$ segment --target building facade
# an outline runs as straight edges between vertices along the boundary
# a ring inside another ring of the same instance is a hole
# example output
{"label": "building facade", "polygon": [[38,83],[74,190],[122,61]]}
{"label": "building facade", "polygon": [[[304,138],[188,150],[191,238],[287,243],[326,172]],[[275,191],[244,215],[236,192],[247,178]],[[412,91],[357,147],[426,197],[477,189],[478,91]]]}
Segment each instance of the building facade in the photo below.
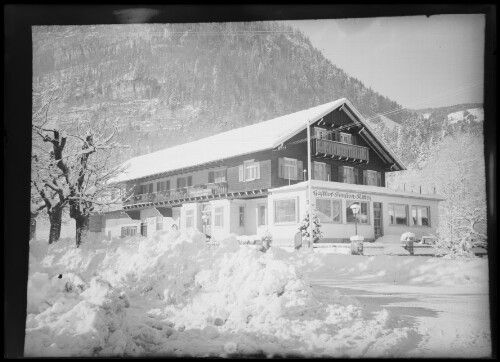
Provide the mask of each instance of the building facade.
{"label": "building facade", "polygon": [[[173,228],[198,230],[217,240],[232,234],[257,236],[269,231],[276,243],[291,244],[306,210],[309,195],[307,185],[311,178],[311,201],[321,221],[324,241],[345,242],[354,234],[354,218],[349,207],[355,202],[361,206],[357,233],[369,241],[387,234],[400,234],[412,230],[418,237],[434,233],[438,223],[438,201],[443,200],[439,196],[389,190],[385,185],[385,173],[405,170],[404,166],[374,132],[347,99],[340,100],[267,121],[225,132],[214,136],[131,159],[125,163],[126,171],[113,180],[123,186],[126,194],[120,211],[95,216],[91,231],[103,233],[107,237],[128,236],[137,234],[148,235]],[[308,165],[307,126],[310,126],[311,177],[307,175]]]}

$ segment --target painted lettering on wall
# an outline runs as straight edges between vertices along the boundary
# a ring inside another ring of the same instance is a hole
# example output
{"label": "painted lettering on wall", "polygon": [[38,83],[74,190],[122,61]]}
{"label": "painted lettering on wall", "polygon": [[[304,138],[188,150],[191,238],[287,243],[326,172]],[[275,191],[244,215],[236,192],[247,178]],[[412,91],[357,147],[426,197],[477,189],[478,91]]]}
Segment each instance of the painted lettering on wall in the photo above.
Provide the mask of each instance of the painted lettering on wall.
{"label": "painted lettering on wall", "polygon": [[335,191],[319,190],[314,190],[313,193],[315,197],[326,198],[342,198],[354,200],[362,200],[371,201],[371,197],[367,195],[359,193],[352,193]]}

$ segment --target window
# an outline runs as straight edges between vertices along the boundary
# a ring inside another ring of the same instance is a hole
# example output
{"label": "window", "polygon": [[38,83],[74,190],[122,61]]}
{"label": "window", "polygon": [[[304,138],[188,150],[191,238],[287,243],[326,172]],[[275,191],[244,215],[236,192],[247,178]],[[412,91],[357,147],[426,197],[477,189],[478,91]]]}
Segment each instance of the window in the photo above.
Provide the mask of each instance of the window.
{"label": "window", "polygon": [[314,167],[313,174],[313,179],[317,180],[321,180],[328,181],[327,166],[325,163],[318,162],[314,161],[313,164],[313,169]]}
{"label": "window", "polygon": [[190,228],[194,227],[194,211],[193,209],[189,209],[187,210],[186,211],[186,228]]}
{"label": "window", "polygon": [[352,135],[347,133],[340,132],[340,142],[350,144],[352,144]]}
{"label": "window", "polygon": [[339,182],[354,184],[358,184],[359,182],[359,170],[356,168],[348,166],[339,166],[338,177]]}
{"label": "window", "polygon": [[170,190],[170,182],[168,179],[167,181],[157,182],[157,192]]}
{"label": "window", "polygon": [[224,170],[219,170],[214,172],[214,182],[218,183],[219,182],[225,182],[226,180],[226,171]]}
{"label": "window", "polygon": [[192,176],[189,176],[185,177],[181,177],[177,178],[177,188],[182,188],[190,186],[192,186]]}
{"label": "window", "polygon": [[320,139],[328,139],[328,134],[329,132],[325,129],[315,127],[315,138]]}
{"label": "window", "polygon": [[157,216],[156,219],[156,231],[162,231],[163,229],[163,216]]}
{"label": "window", "polygon": [[420,226],[430,226],[430,208],[425,206],[412,206],[412,215],[413,225]]}
{"label": "window", "polygon": [[154,184],[152,183],[148,184],[145,184],[141,185],[141,194],[146,194],[155,192],[153,190],[153,188]]}
{"label": "window", "polygon": [[350,208],[353,204],[357,204],[360,205],[360,210],[358,214],[358,222],[362,224],[368,224],[370,223],[369,214],[369,203],[367,202],[360,202],[348,201],[346,204],[346,219],[348,223],[353,223],[355,222],[355,218],[351,208]]}
{"label": "window", "polygon": [[284,158],[284,174],[283,174],[285,179],[293,179],[293,180],[297,179],[297,161],[296,159]]}
{"label": "window", "polygon": [[121,236],[122,238],[125,237],[135,236],[137,233],[137,226],[129,226],[127,227],[122,227],[121,230]]}
{"label": "window", "polygon": [[344,172],[344,182],[347,183],[353,184],[354,182],[354,168],[352,167],[347,166],[343,166]]}
{"label": "window", "polygon": [[297,214],[296,199],[285,199],[281,200],[274,200],[275,223],[297,222]]}
{"label": "window", "polygon": [[242,182],[247,181],[251,181],[256,179],[260,179],[260,163],[258,162],[254,162],[254,160],[249,160],[244,162],[244,164],[239,166],[239,181]]}
{"label": "window", "polygon": [[215,207],[214,210],[214,226],[217,227],[223,227],[223,207]]}
{"label": "window", "polygon": [[370,170],[366,170],[366,179],[365,184],[367,185],[380,186],[378,180],[379,180],[378,176],[379,172]]}
{"label": "window", "polygon": [[240,227],[244,227],[245,221],[244,223],[245,215],[245,208],[244,206],[240,206],[239,209],[239,225]]}
{"label": "window", "polygon": [[278,158],[278,177],[288,180],[303,180],[303,162],[297,159],[289,158]]}
{"label": "window", "polygon": [[407,205],[399,204],[388,204],[390,220],[390,225],[408,225],[408,207]]}
{"label": "window", "polygon": [[259,205],[258,208],[258,226],[263,226],[267,225],[267,206],[265,205]]}
{"label": "window", "polygon": [[320,222],[331,223],[341,223],[341,200],[317,199],[316,202],[316,209]]}
{"label": "window", "polygon": [[208,174],[208,183],[214,183],[225,182],[226,180],[226,170],[224,169],[222,170],[210,171]]}

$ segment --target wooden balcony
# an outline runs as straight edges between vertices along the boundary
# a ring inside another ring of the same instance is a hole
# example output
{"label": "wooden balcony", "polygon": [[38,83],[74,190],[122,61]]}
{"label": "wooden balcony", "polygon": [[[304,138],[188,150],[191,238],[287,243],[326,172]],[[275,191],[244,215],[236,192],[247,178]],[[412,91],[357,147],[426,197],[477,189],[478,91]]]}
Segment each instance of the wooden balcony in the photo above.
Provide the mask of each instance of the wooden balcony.
{"label": "wooden balcony", "polygon": [[344,159],[347,161],[360,162],[369,162],[369,149],[365,147],[334,141],[322,139],[312,139],[312,153],[318,156],[322,156],[326,157],[337,158],[341,160]]}
{"label": "wooden balcony", "polygon": [[214,183],[192,186],[176,189],[144,194],[134,195],[123,202],[123,206],[143,204],[153,204],[176,201],[179,200],[195,199],[227,193],[227,182],[217,182],[219,183]]}

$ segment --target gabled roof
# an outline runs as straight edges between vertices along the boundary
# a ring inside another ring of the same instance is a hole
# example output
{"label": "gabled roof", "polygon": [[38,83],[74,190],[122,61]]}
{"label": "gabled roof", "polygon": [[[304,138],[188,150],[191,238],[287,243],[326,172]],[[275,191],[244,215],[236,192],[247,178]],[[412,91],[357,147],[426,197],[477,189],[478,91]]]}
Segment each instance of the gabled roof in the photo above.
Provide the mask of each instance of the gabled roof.
{"label": "gabled roof", "polygon": [[356,113],[362,123],[375,137],[391,155],[395,161],[404,168],[387,147],[382,143],[347,99],[343,98],[338,100],[315,107],[247,126],[220,133],[209,137],[176,146],[133,158],[124,163],[126,170],[112,180],[115,182],[122,182],[164,173],[220,160],[275,148],[304,129],[308,121],[312,123],[320,119],[332,111],[345,104]]}

